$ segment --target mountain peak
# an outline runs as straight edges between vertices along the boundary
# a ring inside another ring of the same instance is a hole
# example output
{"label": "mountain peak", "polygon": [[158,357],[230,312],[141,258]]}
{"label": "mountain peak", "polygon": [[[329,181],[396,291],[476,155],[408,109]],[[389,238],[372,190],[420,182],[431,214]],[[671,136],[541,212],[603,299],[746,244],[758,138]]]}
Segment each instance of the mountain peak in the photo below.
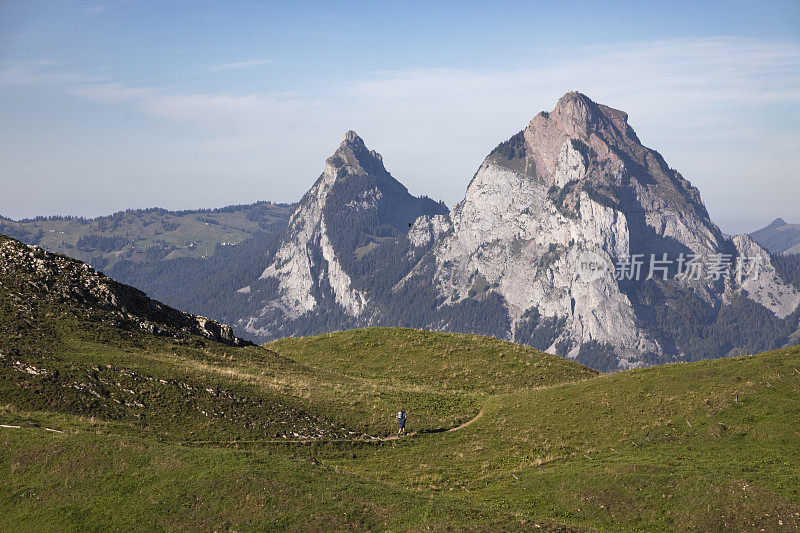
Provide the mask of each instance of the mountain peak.
{"label": "mountain peak", "polygon": [[776,218],[775,220],[770,223],[767,227],[768,228],[774,228],[787,225],[787,223],[784,219],[780,218]]}
{"label": "mountain peak", "polygon": [[583,122],[591,122],[591,120],[599,111],[597,104],[587,96],[577,91],[570,91],[563,95],[559,100],[553,111],[554,115],[569,117],[573,119],[579,119]]}
{"label": "mountain peak", "polygon": [[560,98],[555,109],[557,110],[572,103],[585,106],[596,106],[597,104],[584,94],[578,91],[569,91]]}
{"label": "mountain peak", "polygon": [[609,140],[613,139],[616,144],[639,143],[637,136],[628,123],[628,116],[625,112],[596,102],[584,94],[577,91],[570,91],[563,95],[551,112],[540,112],[530,122],[527,129],[545,132],[564,134],[577,140],[586,141],[592,133]]}
{"label": "mountain peak", "polygon": [[628,116],[625,112],[595,102],[584,94],[577,91],[570,91],[563,95],[558,102],[552,113],[554,115],[563,121],[582,126],[584,128],[591,126],[597,126],[607,120],[619,131],[624,132],[630,128],[627,124]]}
{"label": "mountain peak", "polygon": [[345,134],[342,144],[355,144],[364,145],[363,139],[361,139],[359,135],[353,130],[348,130]]}
{"label": "mountain peak", "polygon": [[387,173],[383,164],[382,156],[377,152],[367,148],[362,138],[353,130],[346,131],[346,133],[339,147],[330,158],[326,161],[326,168],[330,167],[336,170],[335,174],[338,175],[342,172],[346,173],[351,172],[357,174],[381,175]]}

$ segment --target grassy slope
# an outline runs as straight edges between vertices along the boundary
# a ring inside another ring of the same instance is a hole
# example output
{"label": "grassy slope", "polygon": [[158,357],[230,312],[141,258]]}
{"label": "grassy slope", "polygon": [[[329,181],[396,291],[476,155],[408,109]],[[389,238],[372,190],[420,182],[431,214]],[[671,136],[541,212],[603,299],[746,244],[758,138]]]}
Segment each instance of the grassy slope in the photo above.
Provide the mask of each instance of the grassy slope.
{"label": "grassy slope", "polygon": [[[0,392],[0,423],[59,428],[62,434],[36,428],[0,429],[0,474],[10,481],[0,488],[0,529],[23,523],[52,528],[120,527],[255,529],[266,527],[424,529],[425,525],[507,529],[562,523],[569,527],[617,530],[776,530],[800,526],[800,433],[800,348],[759,355],[638,370],[586,379],[591,372],[565,361],[483,337],[376,329],[272,343],[269,351],[257,348],[173,347],[169,340],[135,335],[131,344],[95,333],[81,339],[67,323],[59,337],[70,341],[62,356],[80,366],[101,357],[154,374],[177,371],[200,384],[222,382],[227,388],[240,387],[244,394],[294,398],[309,414],[334,415],[349,427],[369,418],[366,429],[377,433],[390,430],[383,415],[401,401],[411,410],[416,427],[456,424],[483,406],[484,416],[459,432],[418,436],[394,442],[319,442],[315,444],[268,444],[233,425],[214,422],[200,429],[151,430],[125,416],[112,422],[56,412],[47,405],[24,405],[6,389]],[[204,432],[238,435],[238,443],[185,446]],[[412,392],[457,400],[453,406],[437,410],[418,398],[397,396]]]}
{"label": "grassy slope", "polygon": [[453,333],[444,333],[402,328],[369,328],[302,338],[287,338],[272,342],[267,347],[289,358],[319,368],[375,381],[384,384],[403,384],[407,386],[425,386],[477,395],[496,394],[597,376],[597,372],[574,362],[526,347],[484,336]]}
{"label": "grassy slope", "polygon": [[[359,433],[386,435],[392,431],[392,413],[401,402],[416,406],[418,430],[431,430],[456,425],[474,416],[480,406],[475,398],[422,386],[384,386],[370,380],[311,368],[259,347],[233,348],[198,338],[181,341],[121,330],[101,324],[89,324],[76,317],[51,311],[53,317],[30,323],[7,311],[0,326],[0,354],[0,400],[30,409],[53,409],[81,415],[97,414],[108,418],[127,421],[159,435],[179,440],[252,439],[285,433],[316,436],[304,430],[303,418],[308,415]],[[236,401],[222,401],[234,395]],[[293,418],[299,418],[297,425],[291,423]]]}
{"label": "grassy slope", "polygon": [[636,525],[644,529],[735,530],[797,528],[800,524],[800,434],[798,430],[800,419],[800,347],[754,356],[676,365],[625,372],[584,381],[494,397],[488,403],[484,416],[462,432],[444,435],[437,441],[415,441],[393,450],[392,460],[410,467],[400,476],[380,470],[388,458],[376,449],[356,462],[332,452],[322,461],[366,478],[436,493],[467,488],[464,498],[500,509],[513,509],[534,516],[544,516],[611,530],[627,530]]}
{"label": "grassy slope", "polygon": [[[329,419],[348,428],[380,435],[391,431],[395,407],[402,402],[414,410],[415,430],[451,427],[474,416],[484,398],[461,391],[440,391],[435,382],[386,384],[381,380],[310,367],[259,347],[233,348],[195,338],[185,342],[113,328],[41,300],[25,311],[34,321],[14,312],[15,299],[0,298],[3,320],[0,324],[0,423],[23,428],[1,428],[0,476],[9,481],[0,490],[0,530],[20,524],[48,529],[83,529],[97,527],[213,528],[231,526],[258,529],[275,526],[346,528],[393,527],[431,522],[445,523],[463,516],[484,524],[517,524],[512,512],[501,516],[450,495],[433,496],[347,474],[313,459],[319,446],[260,448],[281,425],[303,432],[302,421],[292,420],[293,414]],[[523,348],[521,354],[535,363],[551,359],[562,368],[559,381],[594,374],[583,367]],[[526,366],[511,356],[516,349],[507,343],[509,370],[521,365],[530,383],[544,378],[538,363]],[[228,392],[259,405],[224,405],[205,389]],[[269,418],[276,404],[298,410],[275,420]],[[494,389],[507,375],[503,372],[483,383]],[[475,348],[497,341],[474,337]],[[63,433],[49,432],[42,427],[56,428]],[[342,450],[354,444],[344,441]]]}
{"label": "grassy slope", "polygon": [[[420,379],[388,382],[369,372],[347,374],[340,368],[315,368],[260,347],[232,348],[204,340],[157,336],[120,328],[117,316],[79,295],[64,297],[61,287],[90,283],[94,278],[79,282],[80,265],[68,260],[45,276],[25,246],[8,241],[0,269],[0,395],[19,407],[30,409],[53,409],[76,414],[96,414],[110,419],[127,420],[154,433],[176,439],[196,440],[298,436],[339,438],[359,433],[382,436],[393,431],[393,413],[404,403],[414,407],[415,427],[419,432],[453,427],[475,416],[481,404],[480,395],[445,388],[440,381]],[[457,346],[463,351],[474,348],[481,353],[477,362],[484,366],[493,345],[503,346],[496,373],[479,381],[491,390],[507,382],[510,373],[525,382],[564,380],[594,374],[577,364],[508,344],[476,337]],[[409,329],[391,338],[405,352],[422,353],[417,347],[421,340],[441,339],[447,344],[452,335],[427,336]],[[361,332],[363,347],[347,342],[358,353],[392,334],[385,330]],[[350,339],[349,333],[334,338]]]}

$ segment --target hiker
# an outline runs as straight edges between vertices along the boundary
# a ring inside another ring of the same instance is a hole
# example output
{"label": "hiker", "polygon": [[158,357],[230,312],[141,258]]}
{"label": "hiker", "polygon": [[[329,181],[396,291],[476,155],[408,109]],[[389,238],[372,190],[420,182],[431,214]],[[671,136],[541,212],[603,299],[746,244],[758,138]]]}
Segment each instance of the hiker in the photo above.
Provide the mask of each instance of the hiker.
{"label": "hiker", "polygon": [[398,433],[398,437],[406,435],[406,430],[405,428],[407,415],[405,410],[406,409],[402,408],[397,414],[397,419],[399,426]]}

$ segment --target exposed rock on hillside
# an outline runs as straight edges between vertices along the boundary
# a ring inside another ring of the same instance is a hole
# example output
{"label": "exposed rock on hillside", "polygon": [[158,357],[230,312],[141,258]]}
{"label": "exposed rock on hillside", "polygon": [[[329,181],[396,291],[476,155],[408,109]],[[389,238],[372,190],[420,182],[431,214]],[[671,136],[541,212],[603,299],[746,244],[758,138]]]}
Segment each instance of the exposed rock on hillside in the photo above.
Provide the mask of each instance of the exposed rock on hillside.
{"label": "exposed rock on hillside", "polygon": [[231,327],[207,318],[184,313],[149,298],[138,289],[119,283],[77,260],[49,252],[37,246],[30,246],[4,236],[0,236],[0,273],[3,279],[2,289],[19,300],[21,305],[27,305],[30,300],[45,299],[62,302],[70,306],[102,310],[105,318],[115,321],[119,325],[161,335],[199,335],[218,342],[236,346],[250,343],[235,336]]}
{"label": "exposed rock on hillside", "polygon": [[[505,301],[516,341],[530,342],[523,334],[548,321],[558,326],[547,339],[553,344],[538,347],[579,357],[586,343],[612,346],[621,367],[642,365],[641,353],[682,355],[671,333],[656,321],[655,301],[645,296],[652,292],[686,291],[709,307],[709,316],[714,316],[728,294],[742,293],[782,319],[798,307],[800,294],[776,275],[766,252],[744,236],[728,242],[710,219],[697,189],[667,165],[658,153],[643,146],[627,121],[627,113],[598,104],[578,92],[564,94],[552,112],[538,113],[524,130],[496,148],[484,161],[467,189],[465,198],[452,212],[453,231],[433,249],[437,264],[436,284],[443,297],[450,302],[469,298],[477,274]],[[762,268],[739,280],[702,276],[698,279],[648,279],[648,261],[653,253],[660,259],[665,253],[671,260],[694,255],[707,259],[722,256],[731,261],[755,255],[764,259]],[[645,259],[644,272],[638,279],[621,281],[614,276],[613,267],[633,255]],[[610,267],[604,275],[587,283],[581,277],[581,260],[588,252]],[[526,323],[529,316],[538,316],[538,325]]]}

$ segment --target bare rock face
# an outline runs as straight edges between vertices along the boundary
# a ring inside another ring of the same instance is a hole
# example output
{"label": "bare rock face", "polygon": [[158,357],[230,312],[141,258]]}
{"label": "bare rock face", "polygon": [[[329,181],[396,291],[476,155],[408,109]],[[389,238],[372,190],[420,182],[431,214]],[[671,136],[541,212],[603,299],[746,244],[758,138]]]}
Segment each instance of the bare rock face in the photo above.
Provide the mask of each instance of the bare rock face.
{"label": "bare rock face", "polygon": [[411,243],[415,247],[421,247],[426,246],[435,241],[443,234],[450,230],[451,227],[449,218],[445,215],[438,215],[430,216],[424,215],[416,219],[408,233],[408,237]]}
{"label": "bare rock face", "polygon": [[785,318],[797,309],[800,304],[800,293],[782,280],[769,260],[769,256],[765,249],[747,235],[734,236],[733,242],[739,255],[743,257],[754,257],[767,258],[758,265],[759,270],[758,275],[741,276],[743,279],[738,288],[751,299],[767,308],[780,318]]}
{"label": "bare rock face", "polygon": [[586,174],[586,159],[584,155],[581,151],[581,147],[574,139],[567,139],[562,146],[555,172],[555,185],[562,189],[571,182],[582,179]]}
{"label": "bare rock face", "polygon": [[[767,265],[758,281],[747,279],[740,285],[727,285],[732,290],[742,292],[783,318],[798,307],[798,293],[773,273],[767,253],[738,237],[733,247],[711,221],[696,188],[668,166],[658,153],[641,145],[624,112],[598,104],[575,92],[564,95],[551,113],[539,113],[522,132],[496,148],[480,166],[463,199],[452,212],[452,230],[433,248],[437,263],[436,286],[447,302],[467,300],[477,272],[503,298],[512,321],[509,337],[514,336],[514,325],[534,310],[538,316],[551,317],[564,325],[548,351],[562,341],[568,355],[576,356],[582,343],[594,341],[613,346],[621,368],[641,365],[640,353],[664,353],[657,334],[645,325],[647,312],[635,293],[636,288],[615,279],[613,266],[632,255],[668,254],[674,261],[678,256],[755,255],[765,256]],[[726,286],[724,280],[702,278],[673,281],[715,307],[721,304]],[[610,267],[603,275],[588,282],[581,277],[581,260],[588,252]]]}

